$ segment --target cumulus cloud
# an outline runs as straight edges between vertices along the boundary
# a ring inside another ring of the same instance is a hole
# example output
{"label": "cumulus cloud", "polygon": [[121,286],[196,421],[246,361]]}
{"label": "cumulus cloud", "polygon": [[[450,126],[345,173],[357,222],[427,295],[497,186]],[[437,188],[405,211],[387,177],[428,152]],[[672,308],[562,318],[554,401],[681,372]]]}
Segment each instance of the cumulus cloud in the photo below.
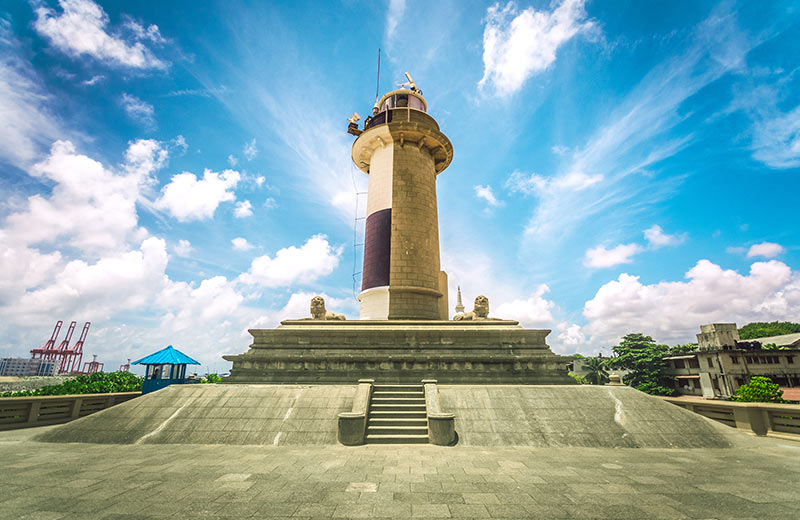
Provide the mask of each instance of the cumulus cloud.
{"label": "cumulus cloud", "polygon": [[687,236],[685,233],[681,234],[665,234],[660,225],[654,225],[643,232],[645,237],[651,247],[655,249],[666,246],[678,245],[686,240]]}
{"label": "cumulus cloud", "polygon": [[524,300],[514,300],[510,302],[505,302],[498,306],[491,314],[498,317],[519,321],[522,326],[530,328],[544,327],[552,324],[553,318],[551,311],[555,305],[552,301],[545,299],[544,295],[548,293],[550,289],[546,284],[542,284],[537,287],[534,293]]}
{"label": "cumulus cloud", "polygon": [[498,96],[508,96],[521,89],[525,81],[535,73],[545,70],[555,61],[557,49],[581,31],[586,31],[594,27],[593,22],[585,20],[584,0],[565,0],[552,11],[538,11],[531,6],[521,12],[512,1],[502,7],[497,3],[487,9],[483,40],[483,50],[484,73],[478,85],[482,90],[490,83]]}
{"label": "cumulus cloud", "polygon": [[587,339],[580,326],[576,324],[559,323],[556,328],[557,330],[556,338],[558,343],[563,347],[561,349],[572,348],[573,353],[577,347],[585,346]]}
{"label": "cumulus cloud", "polygon": [[94,159],[77,153],[73,144],[67,141],[58,141],[53,145],[49,156],[31,169],[30,174],[53,182],[54,186],[49,196],[36,194],[28,198],[26,209],[6,218],[8,238],[22,244],[65,243],[91,253],[121,249],[137,230],[136,204],[142,186],[150,182],[150,175],[163,165],[167,155],[156,140],[138,140],[129,145],[121,172],[112,171]]}
{"label": "cumulus cloud", "polygon": [[308,239],[301,247],[292,246],[277,251],[274,257],[264,255],[254,259],[247,273],[243,273],[239,278],[243,283],[268,287],[277,287],[286,286],[296,282],[309,283],[329,274],[335,269],[339,262],[342,252],[342,248],[335,248],[330,245],[325,235],[316,235]]}
{"label": "cumulus cloud", "polygon": [[133,120],[141,124],[148,129],[155,129],[154,106],[130,94],[123,93],[120,101],[127,115]]}
{"label": "cumulus cloud", "polygon": [[586,302],[583,312],[589,323],[583,328],[594,344],[616,344],[619,338],[630,332],[643,332],[663,342],[678,343],[692,341],[701,324],[717,322],[735,322],[741,325],[753,321],[787,320],[800,314],[800,274],[780,261],[755,262],[751,265],[749,274],[743,275],[733,270],[727,270],[707,260],[701,260],[685,274],[688,281],[662,282],[649,285],[640,283],[639,277],[624,273],[601,287],[592,299]]}
{"label": "cumulus cloud", "polygon": [[173,176],[170,183],[163,187],[161,191],[161,197],[155,201],[155,207],[165,210],[180,221],[184,222],[212,218],[220,203],[236,200],[233,191],[240,179],[240,174],[232,170],[226,170],[220,174],[206,169],[201,180],[196,175],[186,172]]}
{"label": "cumulus cloud", "polygon": [[238,159],[233,155],[231,154],[230,153],[227,159],[228,162],[231,167],[235,167],[238,163]]}
{"label": "cumulus cloud", "polygon": [[238,251],[247,251],[255,247],[249,243],[246,239],[241,237],[238,237],[231,240],[234,249]]}
{"label": "cumulus cloud", "polygon": [[584,261],[584,266],[595,268],[605,268],[624,263],[630,263],[633,261],[632,257],[643,250],[641,245],[634,243],[621,244],[611,249],[607,249],[601,245],[586,251]]}
{"label": "cumulus cloud", "polygon": [[491,186],[476,185],[474,187],[475,193],[478,198],[482,199],[486,202],[493,207],[497,207],[503,205],[502,201],[498,200],[493,193]]}
{"label": "cumulus cloud", "polygon": [[177,245],[173,246],[173,250],[176,255],[183,257],[187,257],[194,249],[189,241],[184,239],[180,239]]}
{"label": "cumulus cloud", "polygon": [[256,157],[258,153],[258,149],[256,145],[256,139],[254,138],[253,140],[245,144],[243,148],[243,153],[249,162]]}
{"label": "cumulus cloud", "polygon": [[764,242],[762,243],[751,246],[747,252],[747,257],[750,258],[756,257],[773,258],[783,253],[785,250],[780,244],[768,242]]}
{"label": "cumulus cloud", "polygon": [[251,202],[249,200],[245,200],[236,203],[234,213],[235,218],[245,218],[253,215],[253,210]]}
{"label": "cumulus cloud", "polygon": [[[157,28],[154,24],[145,29],[136,24],[141,30],[138,34],[135,30],[131,38],[125,39],[109,25],[109,18],[103,8],[91,0],[59,0],[61,12],[42,5],[36,8],[37,17],[34,23],[35,30],[42,36],[48,39],[54,47],[72,57],[87,55],[111,65],[142,69],[165,69],[168,64],[156,57],[149,48],[144,45],[142,41],[163,41]],[[127,29],[132,27],[129,23]]]}
{"label": "cumulus cloud", "polygon": [[180,151],[180,155],[184,155],[188,149],[188,145],[183,135],[179,135],[171,141],[172,145],[178,150]]}

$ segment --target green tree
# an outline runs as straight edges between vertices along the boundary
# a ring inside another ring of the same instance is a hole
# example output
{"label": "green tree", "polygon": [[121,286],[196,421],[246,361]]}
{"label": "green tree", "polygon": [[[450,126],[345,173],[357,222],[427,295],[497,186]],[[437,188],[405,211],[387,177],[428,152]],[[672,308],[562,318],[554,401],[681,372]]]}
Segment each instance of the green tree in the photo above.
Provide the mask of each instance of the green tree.
{"label": "green tree", "polygon": [[747,324],[739,329],[739,335],[741,340],[747,340],[756,338],[790,334],[800,332],[800,324],[791,322],[776,322],[755,322]]}
{"label": "green tree", "polygon": [[585,358],[583,369],[586,373],[584,377],[588,383],[595,385],[601,385],[607,383],[609,379],[609,374],[606,368],[606,363],[607,359],[596,357],[591,357],[589,358]]}
{"label": "green tree", "polygon": [[732,401],[749,402],[764,402],[781,403],[785,402],[782,398],[783,393],[778,384],[772,383],[771,379],[766,377],[753,376],[748,384],[743,385],[737,389],[732,397]]}
{"label": "green tree", "polygon": [[619,345],[612,347],[615,357],[607,359],[607,366],[616,369],[623,369],[631,371],[623,377],[625,383],[643,392],[654,395],[673,395],[674,389],[668,386],[675,380],[666,374],[666,363],[662,358],[669,355],[671,350],[667,345],[656,344],[652,337],[637,333],[631,333],[623,337]]}

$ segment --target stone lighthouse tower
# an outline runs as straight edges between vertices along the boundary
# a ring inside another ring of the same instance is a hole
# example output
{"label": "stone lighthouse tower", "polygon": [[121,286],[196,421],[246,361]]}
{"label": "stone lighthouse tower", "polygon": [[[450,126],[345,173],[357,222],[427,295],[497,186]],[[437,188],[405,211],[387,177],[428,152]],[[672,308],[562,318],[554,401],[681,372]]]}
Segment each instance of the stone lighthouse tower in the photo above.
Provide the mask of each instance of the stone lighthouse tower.
{"label": "stone lighthouse tower", "polygon": [[440,268],[439,236],[436,191],[436,178],[451,162],[453,155],[452,143],[440,130],[436,121],[428,114],[426,101],[409,76],[408,89],[393,90],[382,96],[373,109],[373,115],[365,120],[363,131],[351,124],[350,132],[358,136],[352,147],[352,159],[358,168],[369,175],[362,289],[359,298],[361,320],[368,320],[448,320],[447,276]]}

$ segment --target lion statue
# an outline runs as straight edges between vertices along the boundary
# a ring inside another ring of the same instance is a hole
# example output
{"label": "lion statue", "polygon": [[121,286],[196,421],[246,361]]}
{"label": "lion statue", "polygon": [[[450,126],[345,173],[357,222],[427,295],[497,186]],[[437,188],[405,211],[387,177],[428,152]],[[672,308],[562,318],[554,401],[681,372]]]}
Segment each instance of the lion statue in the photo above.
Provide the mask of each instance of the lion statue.
{"label": "lion statue", "polygon": [[495,320],[498,318],[491,318],[488,316],[489,312],[489,301],[487,297],[483,295],[480,295],[475,299],[473,311],[465,313],[459,313],[454,316],[453,320],[457,321],[468,320]]}
{"label": "lion statue", "polygon": [[332,312],[326,310],[324,299],[320,296],[316,296],[311,300],[310,307],[311,318],[303,318],[309,320],[346,320],[345,315]]}

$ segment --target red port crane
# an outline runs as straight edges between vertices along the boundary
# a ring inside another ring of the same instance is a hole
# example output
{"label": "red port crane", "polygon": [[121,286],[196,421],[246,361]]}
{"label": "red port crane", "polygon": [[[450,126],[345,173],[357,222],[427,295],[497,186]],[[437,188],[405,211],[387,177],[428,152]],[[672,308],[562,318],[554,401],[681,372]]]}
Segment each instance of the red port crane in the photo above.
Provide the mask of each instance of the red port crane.
{"label": "red port crane", "polygon": [[[72,348],[68,348],[68,340],[66,340],[66,345],[61,351],[62,360],[59,371],[61,373],[75,373],[80,371],[82,356],[82,349],[90,328],[91,322],[85,322],[79,340],[74,344]],[[70,338],[73,329],[76,322],[72,322],[69,332]]]}
{"label": "red port crane", "polygon": [[84,363],[84,368],[82,372],[84,374],[91,374],[103,371],[104,363],[97,362],[97,355],[93,355],[93,361]]}
{"label": "red port crane", "polygon": [[53,359],[55,351],[55,343],[63,323],[60,319],[56,324],[50,339],[43,345],[30,351],[33,359]]}

